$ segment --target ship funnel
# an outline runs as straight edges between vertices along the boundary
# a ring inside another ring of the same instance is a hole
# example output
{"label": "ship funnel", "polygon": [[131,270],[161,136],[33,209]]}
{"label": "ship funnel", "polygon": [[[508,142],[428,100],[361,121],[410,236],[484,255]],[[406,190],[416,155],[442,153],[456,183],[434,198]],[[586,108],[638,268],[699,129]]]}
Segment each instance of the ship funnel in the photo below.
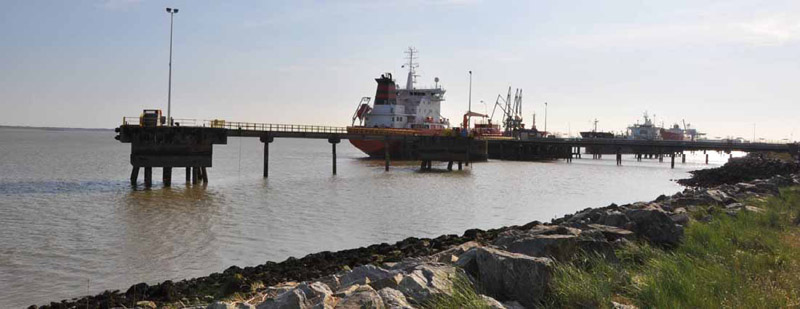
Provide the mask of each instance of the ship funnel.
{"label": "ship funnel", "polygon": [[396,105],[396,98],[397,94],[395,82],[392,78],[391,73],[381,74],[381,77],[376,79],[377,84],[378,82],[375,98],[374,105]]}

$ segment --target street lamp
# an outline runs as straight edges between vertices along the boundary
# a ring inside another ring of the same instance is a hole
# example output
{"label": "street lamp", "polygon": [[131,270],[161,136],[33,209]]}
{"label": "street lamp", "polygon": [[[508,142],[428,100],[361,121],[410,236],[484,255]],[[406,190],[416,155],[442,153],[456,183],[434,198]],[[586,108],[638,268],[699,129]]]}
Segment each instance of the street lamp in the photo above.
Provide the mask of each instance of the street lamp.
{"label": "street lamp", "polygon": [[172,126],[173,122],[171,116],[171,88],[172,56],[173,34],[173,24],[174,14],[177,14],[180,10],[176,8],[166,8],[166,12],[170,14],[170,34],[169,57],[169,68],[168,91],[168,107],[167,120],[168,126]]}
{"label": "street lamp", "polygon": [[543,103],[545,104],[545,119],[544,128],[544,132],[547,133],[547,108],[548,104],[547,102]]}
{"label": "street lamp", "polygon": [[[470,69],[469,74],[469,89],[468,108],[468,113],[471,113],[471,98],[472,78],[472,72]],[[466,129],[469,130],[469,124],[471,115],[467,117],[466,125]]]}

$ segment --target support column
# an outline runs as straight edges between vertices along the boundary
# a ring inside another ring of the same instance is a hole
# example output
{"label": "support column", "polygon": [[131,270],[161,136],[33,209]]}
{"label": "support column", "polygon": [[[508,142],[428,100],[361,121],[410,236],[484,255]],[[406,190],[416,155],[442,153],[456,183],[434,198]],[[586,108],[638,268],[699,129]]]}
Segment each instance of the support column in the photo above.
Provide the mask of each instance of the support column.
{"label": "support column", "polygon": [[663,162],[664,155],[663,153],[658,155],[659,159],[660,164],[661,163]]}
{"label": "support column", "polygon": [[162,179],[164,187],[168,187],[171,186],[172,167],[164,167],[162,168],[163,172],[163,179]]}
{"label": "support column", "polygon": [[337,137],[332,137],[328,139],[329,143],[331,143],[332,147],[332,171],[333,175],[337,175],[337,165],[336,144],[340,142],[340,139]]}
{"label": "support column", "polygon": [[682,164],[683,162],[685,165],[686,161],[686,155],[685,153],[681,153],[682,160]]}
{"label": "support column", "polygon": [[385,140],[384,142],[385,154],[385,171],[389,171],[390,159],[390,152],[389,145],[390,147],[388,140]]}
{"label": "support column", "polygon": [[430,170],[428,171],[432,170],[432,160],[428,160],[427,163],[427,170]]}
{"label": "support column", "polygon": [[458,161],[458,170],[461,171],[462,169],[462,161]]}
{"label": "support column", "polygon": [[185,179],[186,177],[186,182],[190,182],[191,178],[191,167],[186,167],[186,172],[185,172],[186,174]]}
{"label": "support column", "polygon": [[199,172],[200,172],[198,167],[192,167],[192,175],[191,180],[192,184],[196,184],[198,181],[199,176]]}
{"label": "support column", "polygon": [[145,167],[144,169],[145,187],[151,187],[152,185],[152,167]]}
{"label": "support column", "polygon": [[265,144],[264,145],[263,156],[263,176],[264,178],[268,178],[269,156],[269,144],[274,141],[274,137],[270,136],[271,135],[268,135],[260,137],[260,141]]}
{"label": "support column", "polygon": [[448,168],[447,166],[448,171],[452,171],[453,165],[453,161],[449,161],[448,164]]}
{"label": "support column", "polygon": [[622,157],[621,153],[619,149],[617,149],[616,158],[616,164],[619,166],[623,165],[622,164]]}
{"label": "support column", "polygon": [[207,184],[208,182],[208,176],[206,167],[201,167],[200,170],[201,168],[202,181]]}
{"label": "support column", "polygon": [[131,185],[135,186],[137,184],[140,167],[136,166],[133,166],[133,169],[132,169],[130,181],[131,181]]}
{"label": "support column", "polygon": [[670,155],[671,159],[671,168],[674,169],[675,165],[675,153],[673,153]]}

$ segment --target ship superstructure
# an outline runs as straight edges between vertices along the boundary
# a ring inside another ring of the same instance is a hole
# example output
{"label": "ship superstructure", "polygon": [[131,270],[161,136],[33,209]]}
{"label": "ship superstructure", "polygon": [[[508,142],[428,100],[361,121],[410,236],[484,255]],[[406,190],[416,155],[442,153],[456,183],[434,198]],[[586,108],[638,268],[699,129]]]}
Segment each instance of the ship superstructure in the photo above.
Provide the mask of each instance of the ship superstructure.
{"label": "ship superstructure", "polygon": [[362,113],[364,127],[373,128],[390,128],[432,130],[442,130],[449,127],[449,120],[441,116],[441,103],[444,99],[445,90],[438,83],[439,79],[435,77],[435,86],[431,88],[415,88],[418,63],[415,62],[417,50],[413,48],[406,50],[408,63],[402,66],[409,68],[405,88],[399,88],[393,78],[391,73],[382,74],[376,81],[378,83],[374,103],[371,108],[366,108],[366,112]]}
{"label": "ship superstructure", "polygon": [[[416,88],[417,78],[416,68],[420,65],[416,62],[417,56],[417,50],[410,46],[406,53],[408,62],[402,66],[408,69],[405,87],[401,88],[394,80],[391,73],[385,73],[376,79],[377,87],[374,102],[370,107],[368,97],[361,100],[353,118],[353,126],[347,128],[349,132],[355,132],[366,129],[390,130],[417,135],[437,135],[450,127],[449,119],[445,118],[441,115],[441,102],[445,100],[444,95],[446,91],[440,86],[438,77],[434,79],[435,87]],[[386,154],[386,144],[380,141],[350,139],[351,144],[373,157],[380,157]],[[399,142],[389,143],[389,151],[393,157],[403,156]],[[359,120],[359,126],[354,122]]]}
{"label": "ship superstructure", "polygon": [[644,123],[640,124],[639,123],[632,125],[628,127],[629,138],[639,140],[654,140],[659,139],[660,128],[656,127],[653,122],[645,111],[644,116]]}

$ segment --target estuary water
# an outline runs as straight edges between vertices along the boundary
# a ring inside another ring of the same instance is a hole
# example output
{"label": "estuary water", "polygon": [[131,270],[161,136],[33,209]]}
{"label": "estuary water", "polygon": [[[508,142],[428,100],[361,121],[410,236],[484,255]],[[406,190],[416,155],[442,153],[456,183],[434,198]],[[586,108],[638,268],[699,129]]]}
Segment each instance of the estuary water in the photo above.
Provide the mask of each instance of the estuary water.
{"label": "estuary water", "polygon": [[150,189],[130,186],[129,144],[116,142],[113,131],[48,130],[0,128],[0,308],[15,308],[102,292],[106,289],[124,289],[138,282],[154,283],[208,275],[234,265],[245,267],[325,250],[333,251],[414,237],[434,237],[444,234],[460,234],[471,228],[486,229],[538,220],[544,221],[588,207],[655,199],[659,194],[671,194],[683,189],[671,180],[686,177],[688,171],[723,164],[728,156],[712,155],[712,164],[705,166],[702,154],[690,156],[686,164],[677,163],[674,170],[656,160],[637,162],[627,155],[622,167],[616,166],[612,155],[596,161],[588,158],[573,161],[531,162],[492,161],[474,164],[462,171],[446,172],[445,164],[434,164],[434,172],[419,172],[418,162],[394,162],[389,172],[385,172],[382,161],[365,160],[364,155],[344,140],[338,147],[338,175],[331,175],[331,147],[327,140],[278,139],[270,145],[270,178],[262,179],[262,144],[256,138],[229,138],[227,145],[215,145],[213,167],[208,169],[210,184],[192,186],[183,182],[183,169],[173,170],[173,187],[162,188],[159,169],[154,169],[154,186]]}

